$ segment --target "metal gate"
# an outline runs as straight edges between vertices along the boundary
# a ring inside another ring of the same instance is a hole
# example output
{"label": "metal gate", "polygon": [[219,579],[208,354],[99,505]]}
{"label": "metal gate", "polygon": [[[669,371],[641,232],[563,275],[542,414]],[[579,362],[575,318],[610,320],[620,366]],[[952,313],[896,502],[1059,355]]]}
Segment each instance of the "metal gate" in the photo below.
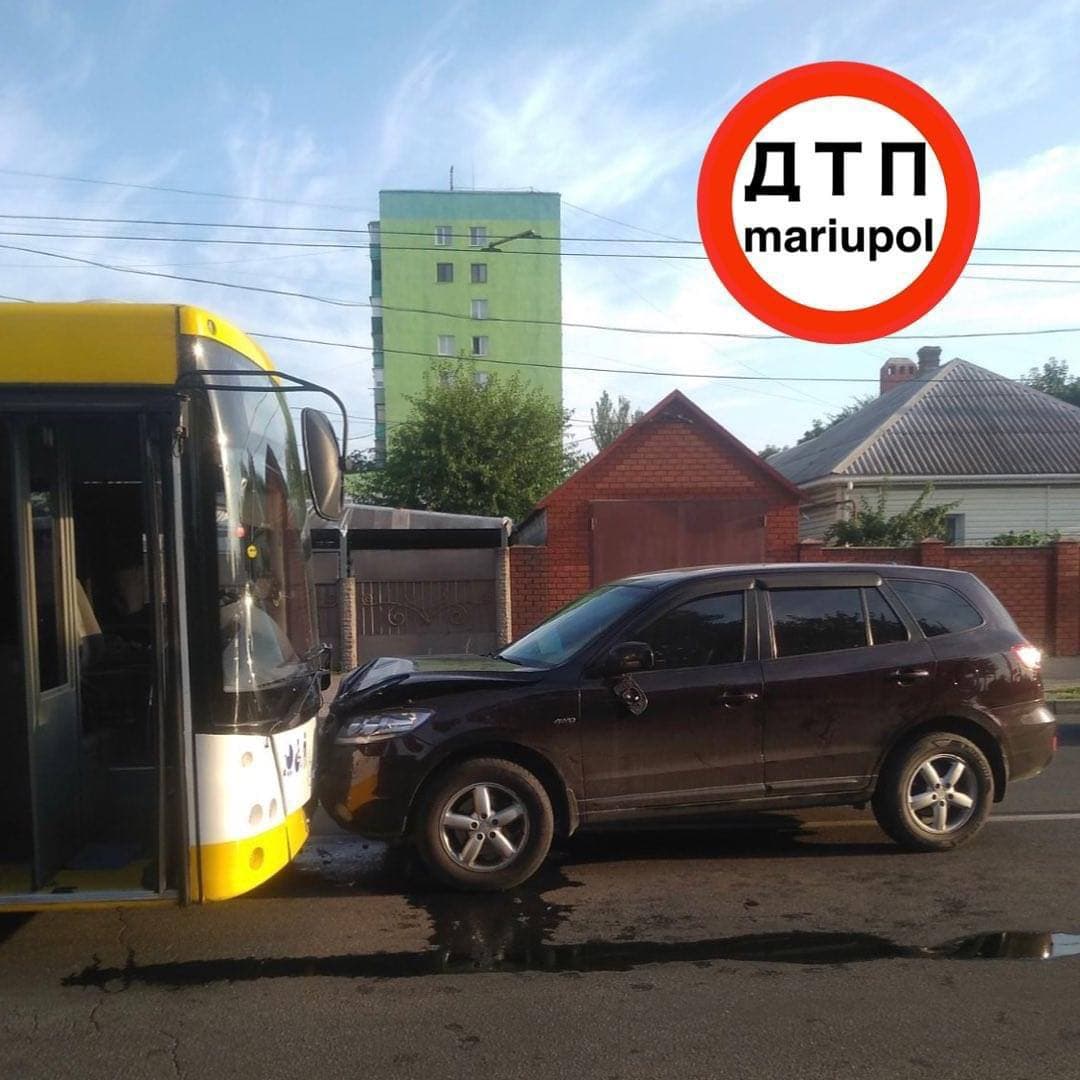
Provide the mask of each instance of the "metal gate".
{"label": "metal gate", "polygon": [[495,577],[498,549],[460,550],[362,551],[353,554],[356,591],[357,650],[359,663],[380,655],[410,656],[455,653],[479,653],[492,651],[498,646]]}
{"label": "metal gate", "polygon": [[591,528],[591,573],[594,586],[639,572],[685,566],[758,562],[764,560],[766,503],[760,500],[718,499],[680,500],[632,500],[597,500],[590,504]]}
{"label": "metal gate", "polygon": [[316,593],[317,619],[319,642],[333,646],[333,661],[340,664],[341,650],[340,630],[341,626],[339,603],[340,587],[336,581],[329,583],[317,583],[315,587]]}

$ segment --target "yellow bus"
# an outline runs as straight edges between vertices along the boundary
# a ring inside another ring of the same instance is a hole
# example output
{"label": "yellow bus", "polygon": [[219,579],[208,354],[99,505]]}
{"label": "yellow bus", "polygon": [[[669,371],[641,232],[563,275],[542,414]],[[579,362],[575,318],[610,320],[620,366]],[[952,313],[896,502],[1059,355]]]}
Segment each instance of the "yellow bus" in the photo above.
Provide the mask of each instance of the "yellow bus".
{"label": "yellow bus", "polygon": [[340,514],[342,451],[323,412],[290,407],[294,390],[327,393],[345,414],[335,394],[273,368],[260,346],[216,315],[188,306],[114,303],[6,304],[0,308],[0,911],[217,900],[241,894],[266,880],[293,859],[308,835],[316,718],[329,677],[329,652],[317,642],[308,528],[309,508],[330,519]]}

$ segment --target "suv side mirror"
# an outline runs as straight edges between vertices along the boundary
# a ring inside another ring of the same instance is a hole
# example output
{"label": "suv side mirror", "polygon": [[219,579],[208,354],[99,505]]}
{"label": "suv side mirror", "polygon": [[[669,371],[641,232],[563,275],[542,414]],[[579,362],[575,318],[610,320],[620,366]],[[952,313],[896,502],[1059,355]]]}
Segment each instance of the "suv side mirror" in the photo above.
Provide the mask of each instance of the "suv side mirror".
{"label": "suv side mirror", "polygon": [[630,641],[617,644],[611,648],[599,665],[600,673],[607,678],[653,669],[655,662],[653,648],[645,642]]}

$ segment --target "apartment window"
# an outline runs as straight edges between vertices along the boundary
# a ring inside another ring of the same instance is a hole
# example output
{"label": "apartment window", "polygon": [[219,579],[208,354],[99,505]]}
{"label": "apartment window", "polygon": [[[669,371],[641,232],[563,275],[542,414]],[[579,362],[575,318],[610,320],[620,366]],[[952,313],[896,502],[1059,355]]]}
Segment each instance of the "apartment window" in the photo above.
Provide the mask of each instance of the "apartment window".
{"label": "apartment window", "polygon": [[487,299],[473,299],[471,302],[471,318],[478,320],[483,320],[488,318],[488,303]]}
{"label": "apartment window", "polygon": [[471,282],[474,284],[486,284],[488,280],[487,267],[487,263],[471,263]]}
{"label": "apartment window", "polygon": [[447,387],[453,385],[454,379],[454,372],[444,370],[439,373],[439,381],[442,386]]}
{"label": "apartment window", "polygon": [[470,239],[470,246],[475,247],[484,247],[488,242],[487,227],[479,226],[471,226],[469,231]]}
{"label": "apartment window", "polygon": [[454,356],[456,351],[455,340],[455,335],[438,335],[437,344],[437,351],[439,356]]}
{"label": "apartment window", "polygon": [[435,246],[449,246],[452,244],[453,234],[452,227],[447,225],[435,226]]}
{"label": "apartment window", "polygon": [[436,279],[438,283],[449,283],[453,282],[453,264],[448,262],[440,262],[435,265],[437,266]]}
{"label": "apartment window", "polygon": [[488,355],[488,345],[489,341],[488,336],[484,335],[472,336],[472,356],[483,357]]}
{"label": "apartment window", "polygon": [[474,374],[474,380],[476,385],[481,388],[486,388],[490,382],[491,374],[485,371],[476,371]]}

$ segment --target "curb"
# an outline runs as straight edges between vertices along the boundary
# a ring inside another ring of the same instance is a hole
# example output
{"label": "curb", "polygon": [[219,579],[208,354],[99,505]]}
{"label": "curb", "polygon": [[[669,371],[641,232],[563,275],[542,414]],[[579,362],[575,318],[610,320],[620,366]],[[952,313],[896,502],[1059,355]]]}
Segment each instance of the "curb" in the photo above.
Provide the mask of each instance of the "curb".
{"label": "curb", "polygon": [[1080,722],[1080,699],[1074,700],[1047,701],[1048,705],[1055,714],[1059,722],[1068,723]]}

